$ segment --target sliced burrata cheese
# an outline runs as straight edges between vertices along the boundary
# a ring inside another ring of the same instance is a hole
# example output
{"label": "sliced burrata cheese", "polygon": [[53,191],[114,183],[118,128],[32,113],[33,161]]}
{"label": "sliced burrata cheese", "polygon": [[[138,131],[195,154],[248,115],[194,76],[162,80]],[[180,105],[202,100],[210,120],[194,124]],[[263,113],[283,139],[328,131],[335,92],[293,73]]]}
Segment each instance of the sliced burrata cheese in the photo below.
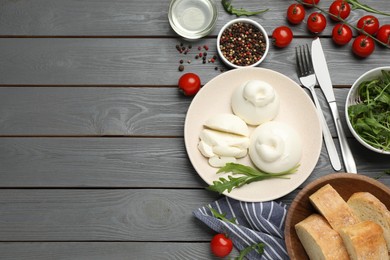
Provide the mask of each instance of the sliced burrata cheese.
{"label": "sliced burrata cheese", "polygon": [[208,119],[204,124],[205,128],[200,132],[199,139],[198,148],[202,155],[208,158],[209,164],[213,167],[222,167],[228,162],[236,162],[236,159],[244,157],[247,155],[250,142],[248,137],[249,131],[247,124],[241,119],[239,117],[232,114],[218,114]]}
{"label": "sliced burrata cheese", "polygon": [[198,148],[200,152],[201,152],[203,156],[207,157],[211,157],[215,156],[214,152],[213,151],[213,147],[207,143],[201,140],[200,140],[198,144]]}
{"label": "sliced burrata cheese", "polygon": [[202,129],[199,138],[204,142],[211,146],[223,145],[228,146],[232,146],[245,149],[249,147],[250,142],[248,137],[233,134],[209,129]]}
{"label": "sliced burrata cheese", "polygon": [[224,166],[228,163],[235,163],[237,161],[235,157],[228,157],[212,156],[214,157],[210,157],[208,161],[211,166],[216,168],[220,168]]}
{"label": "sliced burrata cheese", "polygon": [[287,171],[293,168],[300,162],[302,154],[302,142],[299,134],[289,125],[285,123],[276,121],[270,121],[258,126],[253,132],[250,139],[249,154],[251,161],[260,169],[266,172],[273,173],[277,173]]}
{"label": "sliced burrata cheese", "polygon": [[213,153],[220,156],[230,157],[241,158],[247,155],[247,150],[246,148],[244,149],[232,146],[221,145],[217,145],[212,148]]}
{"label": "sliced burrata cheese", "polygon": [[235,115],[226,113],[221,113],[223,114],[217,114],[208,119],[205,123],[204,126],[208,127],[208,128],[224,132],[240,135],[244,136],[248,136],[249,134],[249,130],[247,124],[239,117]]}
{"label": "sliced burrata cheese", "polygon": [[232,109],[234,114],[238,116],[248,124],[253,125],[258,125],[263,123],[269,121],[273,120],[277,115],[279,113],[280,101],[278,93],[275,90],[269,83],[263,81],[257,80],[251,80],[235,89],[232,96],[231,103]]}

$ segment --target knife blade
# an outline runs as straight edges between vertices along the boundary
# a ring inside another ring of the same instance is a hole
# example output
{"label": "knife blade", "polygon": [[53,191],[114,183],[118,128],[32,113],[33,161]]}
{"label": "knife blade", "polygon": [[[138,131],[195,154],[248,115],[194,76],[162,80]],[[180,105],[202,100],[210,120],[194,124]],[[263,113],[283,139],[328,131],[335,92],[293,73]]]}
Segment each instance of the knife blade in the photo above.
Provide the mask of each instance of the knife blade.
{"label": "knife blade", "polygon": [[331,110],[337,133],[340,145],[343,160],[346,171],[350,173],[357,173],[356,164],[349,146],[341,123],[337,106],[334,94],[333,87],[325,56],[322,47],[321,43],[318,37],[312,42],[312,61],[317,80],[323,92]]}

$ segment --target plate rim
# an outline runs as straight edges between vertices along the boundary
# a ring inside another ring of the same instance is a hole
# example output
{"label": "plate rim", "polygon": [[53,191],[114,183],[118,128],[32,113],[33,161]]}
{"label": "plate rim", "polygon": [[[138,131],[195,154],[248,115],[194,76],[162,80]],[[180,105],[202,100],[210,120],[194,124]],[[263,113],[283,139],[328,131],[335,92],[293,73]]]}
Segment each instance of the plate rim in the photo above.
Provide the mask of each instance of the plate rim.
{"label": "plate rim", "polygon": [[[233,69],[216,76],[209,81],[202,87],[198,93],[193,99],[187,111],[184,124],[184,140],[187,156],[196,172],[207,185],[213,184],[205,179],[199,172],[198,166],[193,162],[193,158],[191,158],[189,150],[190,149],[187,138],[188,138],[188,120],[189,122],[188,115],[190,113],[200,97],[199,93],[203,93],[208,86],[213,84],[213,82],[217,80],[221,77],[227,77],[227,75],[238,73],[245,70],[247,71],[252,70],[253,72],[260,71],[260,70],[266,73],[275,73],[279,76],[289,81],[294,85],[297,86],[296,90],[301,92],[310,100],[310,104],[315,112],[316,108],[310,97],[299,84],[287,76],[277,71],[265,68],[252,67],[245,68]],[[313,171],[319,159],[321,153],[322,145],[322,132],[319,118],[317,113],[315,113],[316,124],[319,130],[318,133],[318,140],[320,140],[318,148],[315,155],[316,161],[313,165],[313,167],[310,172],[301,182],[296,185],[291,189],[288,189],[273,196],[267,195],[264,199],[260,198],[248,199],[243,198],[234,195],[234,190],[229,193],[225,190],[222,194],[231,198],[242,201],[249,202],[264,202],[274,200],[285,196],[290,193],[296,189],[301,185],[309,178]]]}

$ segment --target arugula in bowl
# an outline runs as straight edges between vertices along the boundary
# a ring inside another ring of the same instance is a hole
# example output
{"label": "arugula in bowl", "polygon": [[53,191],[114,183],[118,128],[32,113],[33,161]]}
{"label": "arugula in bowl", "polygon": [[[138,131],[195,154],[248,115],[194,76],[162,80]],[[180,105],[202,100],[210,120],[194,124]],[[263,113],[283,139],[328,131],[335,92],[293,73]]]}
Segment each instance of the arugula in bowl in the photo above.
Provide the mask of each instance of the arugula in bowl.
{"label": "arugula in bowl", "polygon": [[366,144],[386,153],[390,153],[390,70],[381,70],[381,74],[373,79],[362,81],[357,87],[355,100],[356,104],[348,106],[347,110],[349,122],[355,132]]}

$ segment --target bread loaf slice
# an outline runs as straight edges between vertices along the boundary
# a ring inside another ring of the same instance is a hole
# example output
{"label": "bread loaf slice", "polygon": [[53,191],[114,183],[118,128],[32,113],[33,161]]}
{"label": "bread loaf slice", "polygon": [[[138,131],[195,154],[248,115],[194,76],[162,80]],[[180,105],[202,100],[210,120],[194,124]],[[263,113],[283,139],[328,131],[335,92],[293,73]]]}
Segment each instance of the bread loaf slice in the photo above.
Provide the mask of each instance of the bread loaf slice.
{"label": "bread loaf slice", "polygon": [[309,198],[314,207],[322,214],[329,223],[334,230],[339,231],[340,228],[358,223],[361,221],[354,213],[347,203],[330,184],[326,184],[310,196]]}
{"label": "bread loaf slice", "polygon": [[345,260],[349,259],[349,257],[340,235],[334,230],[331,227],[324,217],[318,214],[313,214],[308,217],[295,225],[296,232],[304,248],[310,259],[315,260]]}
{"label": "bread loaf slice", "polygon": [[361,260],[365,259],[380,260],[388,260],[389,258],[386,243],[381,226],[370,220],[351,225],[341,228],[339,232],[341,236],[345,246],[351,259],[352,260]]}
{"label": "bread loaf slice", "polygon": [[362,221],[366,220],[370,220],[380,225],[383,229],[385,239],[387,244],[388,250],[390,253],[390,212],[382,202],[372,194],[368,192],[356,192],[348,199],[347,203],[351,208],[354,212],[355,215],[359,217]]}

